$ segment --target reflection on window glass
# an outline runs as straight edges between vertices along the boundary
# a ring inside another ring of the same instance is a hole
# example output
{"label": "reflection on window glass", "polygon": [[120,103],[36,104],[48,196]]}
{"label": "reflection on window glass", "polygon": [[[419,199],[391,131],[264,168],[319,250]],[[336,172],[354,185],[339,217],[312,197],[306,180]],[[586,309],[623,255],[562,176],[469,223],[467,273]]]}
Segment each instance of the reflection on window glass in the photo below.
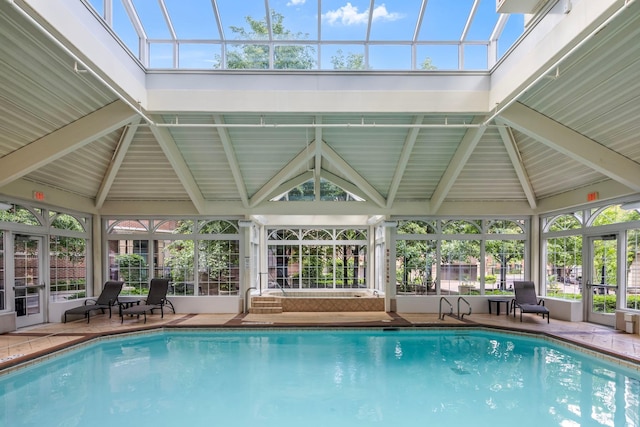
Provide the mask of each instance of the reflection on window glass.
{"label": "reflection on window glass", "polygon": [[12,207],[7,210],[0,210],[0,221],[17,223],[27,225],[41,225],[41,223],[35,215],[28,209],[22,206],[13,204]]}
{"label": "reflection on window glass", "polygon": [[554,219],[549,228],[549,231],[554,231],[571,230],[580,229],[581,227],[580,221],[573,215],[565,215]]}
{"label": "reflection on window glass", "polygon": [[109,274],[109,280],[121,280],[125,282],[121,293],[124,295],[145,295],[148,293],[149,273],[149,249],[147,240],[110,240],[108,244]]}
{"label": "reflection on window glass", "polygon": [[166,278],[170,279],[170,285],[168,293],[171,295],[195,295],[194,266],[194,240],[154,240],[154,246],[155,261],[154,264],[154,277],[159,278]]}
{"label": "reflection on window glass", "polygon": [[4,252],[4,232],[0,230],[0,310],[4,310],[6,307],[6,295],[5,275]]}
{"label": "reflection on window glass", "polygon": [[519,280],[525,280],[524,260],[525,250],[525,240],[487,240],[485,243],[486,256],[485,267],[486,271],[485,278],[485,288],[487,291],[492,289],[502,291],[509,290],[513,290],[513,282]]}
{"label": "reflection on window glass", "polygon": [[404,240],[400,239],[396,241],[396,292],[399,294],[435,294],[436,263],[436,241],[432,240]]}
{"label": "reflection on window glass", "polygon": [[634,229],[627,232],[627,248],[626,271],[627,290],[626,297],[626,308],[638,310],[640,309],[640,229]]}
{"label": "reflection on window glass", "polygon": [[56,214],[51,222],[51,227],[58,229],[78,231],[80,232],[84,231],[84,227],[79,220],[72,216],[67,214]]}
{"label": "reflection on window glass", "polygon": [[480,240],[443,240],[441,243],[441,259],[439,276],[441,292],[444,294],[457,294],[466,295],[479,293],[480,289],[479,283],[480,277],[479,265],[480,255]]}
{"label": "reflection on window glass", "polygon": [[640,219],[640,215],[637,210],[633,209],[628,210],[622,209],[620,205],[613,205],[615,206],[610,206],[605,209],[596,216],[593,221],[593,225],[597,226],[615,224],[633,221]]}
{"label": "reflection on window glass", "polygon": [[582,261],[582,245],[583,241],[582,236],[576,235],[563,237],[551,238],[546,240],[545,248],[546,254],[546,295],[559,298],[576,300],[581,299],[583,282]]}
{"label": "reflection on window glass", "polygon": [[198,275],[199,293],[203,295],[238,295],[240,282],[239,277],[240,261],[239,246],[239,240],[198,240]]}
{"label": "reflection on window glass", "polygon": [[51,235],[49,240],[50,264],[49,268],[50,274],[50,297],[52,301],[62,301],[86,297],[86,290],[87,268],[86,262],[87,250],[87,241],[83,238],[56,236]]}

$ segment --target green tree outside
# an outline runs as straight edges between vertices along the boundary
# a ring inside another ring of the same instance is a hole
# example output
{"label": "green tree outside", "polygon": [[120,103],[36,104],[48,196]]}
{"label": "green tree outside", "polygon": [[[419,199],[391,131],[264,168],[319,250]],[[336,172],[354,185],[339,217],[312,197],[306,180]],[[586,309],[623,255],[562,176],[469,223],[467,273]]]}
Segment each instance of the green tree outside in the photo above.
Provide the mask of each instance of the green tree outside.
{"label": "green tree outside", "polygon": [[[269,30],[266,19],[256,19],[249,16],[244,17],[249,28],[231,26],[231,31],[236,35],[236,39],[244,41],[253,39],[257,43],[241,43],[227,52],[226,69],[270,69],[270,44],[263,42],[269,39]],[[314,47],[307,45],[286,45],[284,41],[282,45],[273,44],[273,69],[313,69],[316,64]],[[287,29],[284,25],[284,16],[278,12],[271,10],[272,35],[275,40],[280,39],[284,40],[288,39],[301,40],[308,39],[308,34],[299,32],[295,33]],[[215,55],[213,67],[219,69],[223,68],[221,55]]]}

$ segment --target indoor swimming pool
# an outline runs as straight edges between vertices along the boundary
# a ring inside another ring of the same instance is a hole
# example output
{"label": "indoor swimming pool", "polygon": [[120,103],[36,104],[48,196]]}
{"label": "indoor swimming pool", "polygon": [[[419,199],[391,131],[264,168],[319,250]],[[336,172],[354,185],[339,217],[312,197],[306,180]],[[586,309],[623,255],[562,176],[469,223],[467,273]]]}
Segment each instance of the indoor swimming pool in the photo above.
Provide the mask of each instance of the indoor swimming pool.
{"label": "indoor swimming pool", "polygon": [[104,339],[0,375],[0,426],[8,426],[238,426],[369,426],[373,425],[414,426],[619,426],[640,426],[640,368],[628,362],[619,362],[549,340],[485,329],[452,329],[408,330],[392,329],[304,330],[168,330]]}

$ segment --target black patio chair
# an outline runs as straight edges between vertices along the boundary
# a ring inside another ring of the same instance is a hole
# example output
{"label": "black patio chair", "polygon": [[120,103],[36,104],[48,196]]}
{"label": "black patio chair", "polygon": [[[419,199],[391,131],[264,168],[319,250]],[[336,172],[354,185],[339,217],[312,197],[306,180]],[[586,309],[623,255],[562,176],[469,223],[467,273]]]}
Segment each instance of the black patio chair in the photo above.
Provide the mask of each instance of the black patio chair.
{"label": "black patio chair", "polygon": [[166,297],[169,286],[169,279],[163,279],[155,278],[151,280],[148,296],[142,304],[132,306],[121,310],[121,323],[123,323],[125,315],[137,315],[138,319],[141,314],[144,315],[144,323],[146,323],[146,317],[148,311],[152,315],[154,310],[160,309],[162,319],[164,315],[164,307],[168,305],[175,314],[175,310],[172,304]]}
{"label": "black patio chair", "polygon": [[119,293],[120,293],[125,282],[121,281],[107,281],[104,286],[100,296],[96,299],[89,299],[85,300],[84,305],[70,309],[65,311],[64,316],[64,324],[67,320],[67,315],[72,314],[84,315],[87,319],[88,324],[90,320],[90,314],[92,311],[101,310],[103,314],[107,309],[109,312],[109,318],[111,318],[112,312],[112,307],[117,304]]}
{"label": "black patio chair", "polygon": [[516,309],[520,309],[520,319],[522,323],[522,313],[529,313],[542,314],[543,320],[545,315],[549,324],[550,312],[544,305],[544,300],[538,298],[536,294],[534,283],[531,281],[514,281],[514,287],[515,297],[512,303],[514,316],[516,316]]}

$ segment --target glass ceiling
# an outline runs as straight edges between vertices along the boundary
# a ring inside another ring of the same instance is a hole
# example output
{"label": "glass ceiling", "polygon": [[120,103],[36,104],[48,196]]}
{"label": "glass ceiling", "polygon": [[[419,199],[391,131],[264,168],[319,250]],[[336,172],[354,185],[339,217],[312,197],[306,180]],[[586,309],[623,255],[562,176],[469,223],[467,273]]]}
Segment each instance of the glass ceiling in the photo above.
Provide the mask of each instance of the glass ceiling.
{"label": "glass ceiling", "polygon": [[486,70],[492,68],[524,32],[524,15],[497,14],[495,0],[351,0],[80,0],[90,5],[147,69],[232,69],[387,70]]}

